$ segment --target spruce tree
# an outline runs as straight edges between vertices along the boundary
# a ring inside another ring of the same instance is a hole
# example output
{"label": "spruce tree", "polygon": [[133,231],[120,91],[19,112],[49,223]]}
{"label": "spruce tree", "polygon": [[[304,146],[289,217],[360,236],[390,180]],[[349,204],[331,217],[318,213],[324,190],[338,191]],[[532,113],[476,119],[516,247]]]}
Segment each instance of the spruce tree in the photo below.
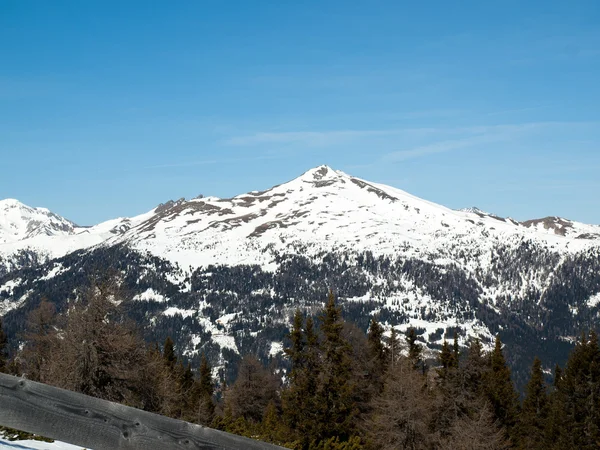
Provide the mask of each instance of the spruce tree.
{"label": "spruce tree", "polygon": [[406,337],[406,341],[408,345],[408,355],[409,359],[412,363],[415,369],[419,367],[422,363],[422,345],[417,342],[417,338],[415,330],[412,326],[408,331]]}
{"label": "spruce tree", "polygon": [[510,435],[516,423],[519,405],[518,400],[518,395],[513,386],[510,369],[506,363],[502,348],[502,344],[498,335],[495,341],[495,346],[489,358],[490,369],[485,375],[484,381],[485,387],[485,393],[492,407],[494,414],[502,426],[506,427]]}
{"label": "spruce tree", "polygon": [[561,445],[585,450],[598,448],[600,444],[600,350],[596,333],[591,332],[588,336],[583,334],[570,355],[565,369],[557,385],[557,391],[556,398],[560,405],[562,412],[561,418],[562,429],[569,433],[559,433],[559,438]]}
{"label": "spruce tree", "polygon": [[199,378],[196,382],[197,400],[197,419],[201,424],[208,425],[211,423],[214,418],[215,406],[213,401],[214,385],[212,378],[212,371],[204,352],[201,357],[201,361],[199,369]]}
{"label": "spruce tree", "polygon": [[165,340],[163,350],[163,355],[166,365],[172,370],[174,369],[176,364],[177,360],[174,349],[174,342],[169,335]]}
{"label": "spruce tree", "polygon": [[444,375],[447,369],[453,366],[453,361],[454,357],[449,345],[445,339],[443,342],[442,349],[439,355],[439,361],[443,369],[440,373]]}
{"label": "spruce tree", "polygon": [[463,371],[465,380],[464,382],[466,390],[473,396],[480,395],[482,392],[482,381],[486,371],[488,369],[486,360],[483,351],[483,347],[479,339],[477,337],[471,341],[468,351]]}
{"label": "spruce tree", "polygon": [[388,340],[387,350],[388,358],[388,363],[392,370],[394,369],[399,358],[401,354],[401,346],[397,330],[392,326],[391,329],[390,336]]}
{"label": "spruce tree", "polygon": [[453,357],[451,367],[458,368],[459,366],[459,360],[460,356],[459,349],[458,337],[458,333],[455,329],[454,333],[453,342]]}
{"label": "spruce tree", "polygon": [[[564,440],[568,435],[565,425],[565,407],[566,403],[564,390],[561,385],[563,380],[563,371],[557,363],[554,372],[553,388],[548,397],[548,416],[546,422],[544,442],[547,444],[547,448],[554,449],[559,449],[560,445],[564,444]],[[568,448],[568,445],[563,445],[563,448]]]}
{"label": "spruce tree", "polygon": [[7,337],[3,329],[2,323],[2,319],[0,317],[0,372],[7,372]]}
{"label": "spruce tree", "polygon": [[334,293],[330,291],[327,304],[321,315],[322,349],[322,358],[316,396],[317,419],[318,433],[316,437],[319,442],[332,437],[337,437],[343,442],[348,440],[353,434],[355,417],[358,411],[353,396],[353,385],[351,379],[351,348],[348,342],[342,337],[343,323],[341,317],[341,309],[335,305]]}
{"label": "spruce tree", "polygon": [[526,391],[518,423],[517,438],[520,449],[542,449],[547,447],[545,440],[545,434],[547,423],[549,410],[547,389],[542,370],[540,359],[536,357],[534,360],[529,381],[526,387]]}
{"label": "spruce tree", "polygon": [[372,319],[370,325],[367,336],[369,353],[370,375],[369,373],[370,382],[375,386],[375,390],[378,394],[383,388],[383,379],[387,365],[387,352],[383,342],[383,327],[374,319]]}

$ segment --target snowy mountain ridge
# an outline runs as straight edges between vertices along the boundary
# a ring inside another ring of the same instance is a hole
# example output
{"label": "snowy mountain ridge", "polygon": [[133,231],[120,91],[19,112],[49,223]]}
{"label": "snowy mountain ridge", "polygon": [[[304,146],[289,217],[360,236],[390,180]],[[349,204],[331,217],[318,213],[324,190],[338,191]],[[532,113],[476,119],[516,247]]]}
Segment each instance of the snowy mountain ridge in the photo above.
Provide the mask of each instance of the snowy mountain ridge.
{"label": "snowy mountain ridge", "polygon": [[31,250],[47,258],[59,257],[72,251],[101,244],[110,245],[122,243],[167,259],[185,267],[197,267],[210,264],[260,263],[266,268],[274,269],[275,256],[282,252],[315,254],[325,250],[369,250],[377,254],[409,253],[415,255],[434,255],[438,259],[445,259],[448,243],[460,241],[469,246],[486,247],[486,242],[529,238],[568,251],[577,251],[600,243],[600,226],[587,225],[559,218],[547,218],[520,223],[493,215],[474,208],[457,211],[417,198],[399,189],[353,177],[325,166],[320,166],[291,181],[261,192],[254,191],[228,199],[211,197],[169,202],[137,217],[115,219],[85,229],[42,208],[31,208],[13,200],[0,201],[0,255],[7,259],[18,251]]}
{"label": "snowy mountain ridge", "polygon": [[[8,329],[19,330],[41,297],[47,296],[61,308],[74,299],[81,283],[107,268],[121,275],[131,298],[130,315],[146,330],[148,339],[160,341],[171,334],[182,353],[192,356],[205,351],[217,366],[251,350],[267,359],[279,355],[295,308],[313,313],[319,309],[329,288],[334,290],[350,320],[366,328],[371,317],[377,317],[387,326],[402,331],[415,326],[421,341],[430,348],[437,348],[459,328],[463,345],[474,335],[490,345],[496,332],[524,358],[534,353],[551,362],[559,362],[580,330],[599,327],[600,315],[600,227],[551,217],[521,223],[472,208],[460,212],[418,198],[399,189],[360,179],[322,165],[287,183],[227,199],[212,197],[167,202],[140,216],[115,219],[85,229],[47,215],[49,234],[14,233],[0,243],[0,310]],[[27,214],[43,214],[25,208],[21,214],[21,229],[26,229]],[[524,378],[530,362],[523,359],[515,362]]]}

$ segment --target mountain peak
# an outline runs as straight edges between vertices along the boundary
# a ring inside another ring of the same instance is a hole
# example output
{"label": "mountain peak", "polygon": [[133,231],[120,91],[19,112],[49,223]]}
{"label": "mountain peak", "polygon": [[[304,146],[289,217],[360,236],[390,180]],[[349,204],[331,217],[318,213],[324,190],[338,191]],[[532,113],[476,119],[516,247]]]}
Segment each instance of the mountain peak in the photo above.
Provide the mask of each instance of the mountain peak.
{"label": "mountain peak", "polygon": [[326,165],[320,165],[305,172],[300,178],[307,181],[321,181],[327,179],[338,178],[343,172],[337,171]]}
{"label": "mountain peak", "polygon": [[13,198],[8,198],[6,199],[0,199],[0,208],[9,208],[20,207],[29,208],[29,207],[18,200]]}
{"label": "mountain peak", "polygon": [[0,200],[0,243],[13,242],[41,235],[49,236],[58,235],[71,234],[74,232],[75,224],[66,219],[55,214],[45,208],[37,208],[26,205],[15,199],[10,198],[8,199]]}

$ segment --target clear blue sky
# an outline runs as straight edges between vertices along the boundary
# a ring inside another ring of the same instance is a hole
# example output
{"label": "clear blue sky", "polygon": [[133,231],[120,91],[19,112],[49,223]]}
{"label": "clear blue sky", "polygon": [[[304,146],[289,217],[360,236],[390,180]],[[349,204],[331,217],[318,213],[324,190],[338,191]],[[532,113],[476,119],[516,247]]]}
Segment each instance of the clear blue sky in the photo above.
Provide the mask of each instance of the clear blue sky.
{"label": "clear blue sky", "polygon": [[500,215],[526,219],[553,214],[600,225],[600,1],[383,1],[61,1],[0,0],[0,198],[13,197],[33,206],[44,206],[81,224],[141,213],[168,199],[204,195],[230,196],[284,182],[321,163],[363,178],[388,184],[453,208],[476,206]]}

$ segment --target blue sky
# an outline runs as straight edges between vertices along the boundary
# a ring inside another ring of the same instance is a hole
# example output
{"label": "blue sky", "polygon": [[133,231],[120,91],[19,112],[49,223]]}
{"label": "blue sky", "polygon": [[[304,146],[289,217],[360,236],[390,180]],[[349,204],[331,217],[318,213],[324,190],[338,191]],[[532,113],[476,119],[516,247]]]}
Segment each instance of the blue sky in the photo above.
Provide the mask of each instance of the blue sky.
{"label": "blue sky", "polygon": [[284,182],[315,166],[325,164],[362,178],[392,185],[424,198],[454,208],[473,206],[522,220],[553,214],[600,225],[600,3],[596,1],[425,1],[421,2],[375,1],[86,1],[1,0],[0,9],[0,198],[15,198],[33,206],[44,206],[83,225],[141,213],[168,199],[204,195],[230,196]]}

